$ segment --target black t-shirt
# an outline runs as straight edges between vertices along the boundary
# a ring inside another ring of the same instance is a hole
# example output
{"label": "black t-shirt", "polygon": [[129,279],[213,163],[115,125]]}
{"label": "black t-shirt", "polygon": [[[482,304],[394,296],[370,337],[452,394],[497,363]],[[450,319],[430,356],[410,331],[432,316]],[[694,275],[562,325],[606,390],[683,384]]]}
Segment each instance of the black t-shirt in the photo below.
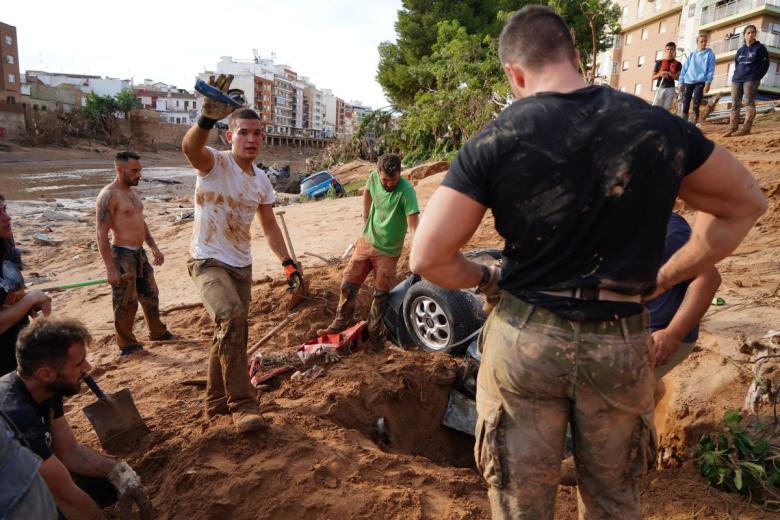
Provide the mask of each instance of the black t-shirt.
{"label": "black t-shirt", "polygon": [[15,371],[0,378],[0,410],[4,411],[13,421],[32,449],[41,459],[46,460],[52,455],[51,446],[51,425],[54,419],[64,416],[62,396],[57,395],[45,401],[39,405],[32,397],[23,381]]}
{"label": "black t-shirt", "polygon": [[[654,74],[658,73],[661,70],[665,70],[673,73],[681,71],[682,65],[679,61],[662,59],[663,60],[657,60],[654,67]],[[656,84],[658,87],[665,88],[675,87],[675,80],[671,78],[660,78],[656,80]]]}
{"label": "black t-shirt", "polygon": [[642,312],[642,304],[583,300],[546,295],[537,291],[599,287],[630,295],[652,293],[664,246],[667,222],[683,176],[699,167],[710,155],[714,146],[696,127],[658,107],[652,107],[640,98],[605,87],[594,86],[567,93],[543,93],[515,102],[462,148],[453,162],[442,184],[458,191],[492,209],[497,232],[505,239],[500,287],[520,298],[547,308],[570,320],[603,320]]}

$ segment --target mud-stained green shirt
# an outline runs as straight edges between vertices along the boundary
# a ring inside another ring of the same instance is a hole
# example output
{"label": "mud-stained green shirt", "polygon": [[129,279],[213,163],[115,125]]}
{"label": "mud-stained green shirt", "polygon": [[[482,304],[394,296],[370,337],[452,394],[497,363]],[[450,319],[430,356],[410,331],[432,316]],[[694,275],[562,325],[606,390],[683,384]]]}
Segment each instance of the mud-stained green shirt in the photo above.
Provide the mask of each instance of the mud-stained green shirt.
{"label": "mud-stained green shirt", "polygon": [[372,198],[372,203],[367,221],[363,231],[363,235],[368,244],[381,253],[390,256],[400,256],[407,229],[407,216],[419,212],[415,189],[406,178],[401,178],[398,183],[391,192],[387,192],[382,185],[376,171],[372,171],[365,186]]}

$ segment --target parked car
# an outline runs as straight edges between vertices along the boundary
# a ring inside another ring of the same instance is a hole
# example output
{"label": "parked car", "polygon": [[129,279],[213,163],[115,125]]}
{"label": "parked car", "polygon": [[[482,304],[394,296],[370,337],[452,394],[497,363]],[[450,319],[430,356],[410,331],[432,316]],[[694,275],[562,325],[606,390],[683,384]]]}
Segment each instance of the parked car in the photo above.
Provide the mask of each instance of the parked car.
{"label": "parked car", "polygon": [[339,182],[335,179],[329,171],[320,171],[303,179],[300,184],[300,193],[311,198],[317,198],[326,195],[332,187],[339,196],[344,192],[343,188]]}

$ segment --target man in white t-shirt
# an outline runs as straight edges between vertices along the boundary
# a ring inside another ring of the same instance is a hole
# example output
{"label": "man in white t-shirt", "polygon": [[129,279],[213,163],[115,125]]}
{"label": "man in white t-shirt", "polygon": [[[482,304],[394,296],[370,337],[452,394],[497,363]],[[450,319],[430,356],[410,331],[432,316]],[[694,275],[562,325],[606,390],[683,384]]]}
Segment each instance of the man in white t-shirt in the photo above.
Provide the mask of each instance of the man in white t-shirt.
{"label": "man in white t-shirt", "polygon": [[[196,125],[189,129],[182,142],[182,148],[190,164],[197,169],[195,200],[195,217],[188,270],[199,291],[205,307],[216,325],[209,359],[206,410],[207,417],[230,413],[238,432],[255,431],[265,426],[259,412],[254,391],[250,383],[247,360],[248,315],[252,280],[250,227],[256,213],[271,249],[281,261],[290,283],[303,283],[298,267],[290,257],[273,212],[275,193],[266,175],[253,164],[263,141],[263,125],[257,113],[247,108],[237,109],[209,98],[204,98],[201,115]],[[206,147],[209,132],[216,122],[229,115],[229,130],[225,133],[232,150],[222,152]],[[220,76],[214,85],[226,92],[232,77]]]}

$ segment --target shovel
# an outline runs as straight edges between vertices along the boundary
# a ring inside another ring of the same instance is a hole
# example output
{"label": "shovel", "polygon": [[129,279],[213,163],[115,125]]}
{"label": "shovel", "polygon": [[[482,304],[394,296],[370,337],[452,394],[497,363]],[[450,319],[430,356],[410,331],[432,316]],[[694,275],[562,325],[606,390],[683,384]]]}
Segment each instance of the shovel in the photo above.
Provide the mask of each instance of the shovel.
{"label": "shovel", "polygon": [[107,453],[119,453],[129,451],[150,431],[139,414],[128,388],[109,395],[104,393],[91,376],[87,375],[83,380],[99,399],[97,401],[84,407],[83,411],[97,433],[100,442]]}
{"label": "shovel", "polygon": [[[293,309],[305,299],[308,294],[308,284],[305,279],[300,285],[296,284],[295,287],[290,287],[291,298],[288,304],[288,309]],[[303,270],[301,265],[298,261],[294,251],[284,218],[285,211],[279,211],[275,213],[280,219],[282,226],[283,234],[288,251],[298,267],[299,270],[303,276]]]}

